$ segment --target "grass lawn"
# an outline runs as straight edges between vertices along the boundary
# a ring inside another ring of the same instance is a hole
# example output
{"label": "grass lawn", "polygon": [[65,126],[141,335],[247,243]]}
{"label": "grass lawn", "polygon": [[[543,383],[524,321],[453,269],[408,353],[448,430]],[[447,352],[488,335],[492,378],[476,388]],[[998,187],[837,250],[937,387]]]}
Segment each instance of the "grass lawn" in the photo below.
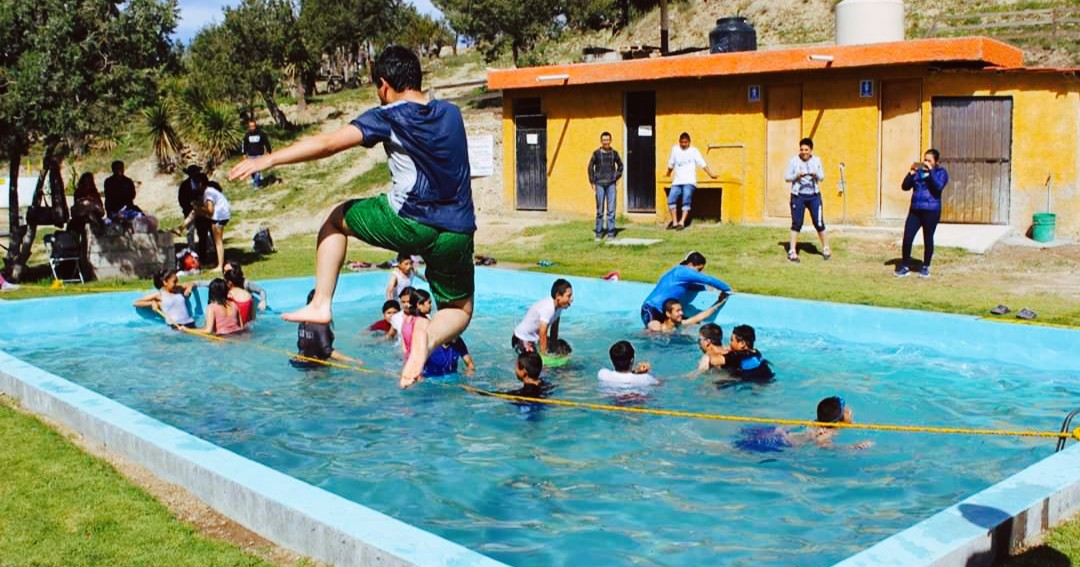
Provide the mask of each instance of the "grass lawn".
{"label": "grass lawn", "polygon": [[176,519],[164,506],[122,477],[109,464],[83,453],[60,435],[34,418],[15,411],[0,397],[0,435],[4,448],[0,453],[0,543],[0,563],[6,567],[23,566],[141,565],[150,566],[253,566],[270,565],[228,544],[203,537],[190,526]]}

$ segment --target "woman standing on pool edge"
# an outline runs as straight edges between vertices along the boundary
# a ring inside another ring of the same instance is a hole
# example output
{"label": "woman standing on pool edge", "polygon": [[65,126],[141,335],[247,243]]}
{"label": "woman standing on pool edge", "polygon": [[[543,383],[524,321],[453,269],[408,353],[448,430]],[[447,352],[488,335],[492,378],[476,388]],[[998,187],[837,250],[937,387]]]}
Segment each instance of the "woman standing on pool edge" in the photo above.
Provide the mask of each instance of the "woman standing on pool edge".
{"label": "woman standing on pool edge", "polygon": [[902,248],[902,261],[894,273],[895,277],[904,277],[910,274],[911,251],[916,232],[921,228],[923,233],[924,247],[924,260],[919,272],[920,277],[926,278],[930,277],[930,267],[934,249],[934,234],[941,217],[941,201],[942,193],[949,180],[947,171],[939,165],[940,154],[938,150],[931,148],[925,152],[923,162],[913,164],[909,172],[902,182],[903,191],[913,190],[911,204],[905,225]]}

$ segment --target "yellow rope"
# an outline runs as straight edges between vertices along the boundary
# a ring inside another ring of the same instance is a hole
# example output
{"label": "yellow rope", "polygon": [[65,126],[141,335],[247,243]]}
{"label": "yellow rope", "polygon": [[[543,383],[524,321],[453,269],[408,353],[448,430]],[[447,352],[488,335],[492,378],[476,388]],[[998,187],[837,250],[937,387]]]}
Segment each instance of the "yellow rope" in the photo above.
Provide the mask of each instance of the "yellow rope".
{"label": "yellow rope", "polygon": [[[715,414],[698,412],[592,403],[553,398],[536,398],[488,391],[464,384],[457,384],[460,389],[473,394],[505,400],[600,411],[730,422],[812,427],[838,428],[859,430],[916,433],[974,435],[1066,439],[1072,438],[1080,441],[1080,426],[1069,432],[1054,432],[1023,430],[985,429],[953,427],[915,426],[887,424],[832,422]],[[307,357],[286,350],[255,343],[243,343],[265,350],[284,354],[290,357],[335,368],[367,373],[389,373]],[[211,340],[226,342],[236,342],[202,331],[179,327],[183,332]]]}

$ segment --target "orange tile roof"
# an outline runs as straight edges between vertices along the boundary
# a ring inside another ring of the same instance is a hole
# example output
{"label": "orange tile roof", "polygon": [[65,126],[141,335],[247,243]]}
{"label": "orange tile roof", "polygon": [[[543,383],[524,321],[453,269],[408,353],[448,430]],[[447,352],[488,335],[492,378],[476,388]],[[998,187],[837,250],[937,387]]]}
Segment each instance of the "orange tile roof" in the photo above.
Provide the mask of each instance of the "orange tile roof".
{"label": "orange tile roof", "polygon": [[[765,73],[919,64],[964,64],[980,66],[1020,67],[1023,63],[1023,54],[1021,50],[999,41],[983,37],[965,37],[915,40],[863,45],[830,45],[763,51],[729,53],[700,56],[667,57],[621,61],[558,65],[488,71],[488,88],[492,90],[533,88],[664,79],[760,74]],[[832,56],[831,62],[809,60],[810,55]]]}

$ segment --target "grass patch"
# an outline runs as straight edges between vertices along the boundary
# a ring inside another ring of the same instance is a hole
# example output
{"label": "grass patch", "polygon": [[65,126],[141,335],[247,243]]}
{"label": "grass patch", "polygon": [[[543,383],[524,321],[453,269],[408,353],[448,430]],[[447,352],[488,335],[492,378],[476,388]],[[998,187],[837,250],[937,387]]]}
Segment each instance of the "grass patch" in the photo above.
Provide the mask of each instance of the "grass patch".
{"label": "grass patch", "polygon": [[0,400],[0,439],[4,440],[5,449],[0,454],[0,525],[0,556],[6,566],[54,565],[86,565],[255,566],[270,565],[228,544],[211,540],[200,535],[190,526],[174,518],[165,507],[130,483],[105,462],[84,454],[61,436],[30,416],[19,413]]}

